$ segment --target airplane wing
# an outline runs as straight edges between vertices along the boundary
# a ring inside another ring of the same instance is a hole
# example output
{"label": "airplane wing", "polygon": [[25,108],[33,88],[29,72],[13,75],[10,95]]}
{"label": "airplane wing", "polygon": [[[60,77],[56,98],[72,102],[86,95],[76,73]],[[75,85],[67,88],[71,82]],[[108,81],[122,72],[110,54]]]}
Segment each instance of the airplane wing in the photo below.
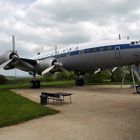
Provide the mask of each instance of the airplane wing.
{"label": "airplane wing", "polygon": [[5,70],[10,70],[11,69],[18,68],[25,71],[32,71],[34,66],[37,64],[37,61],[32,59],[20,58],[16,57],[18,58],[13,59],[6,65],[4,67]]}
{"label": "airplane wing", "polygon": [[39,60],[24,58],[19,57],[19,56],[16,50],[15,49],[15,39],[13,35],[12,38],[13,50],[5,52],[4,54],[0,55],[0,65],[4,64],[3,69],[6,70],[10,70],[15,68],[31,73],[33,72],[33,74],[47,75],[50,72],[54,72],[58,70],[62,67],[62,64],[58,62],[57,61],[55,57],[47,58],[44,59],[39,61]]}
{"label": "airplane wing", "polygon": [[[31,71],[32,72],[39,73],[35,70],[38,70],[35,68],[37,65],[37,60],[24,58],[15,57],[15,58],[10,61],[10,62],[3,67],[5,71],[6,70],[10,70],[16,68],[27,72]],[[57,71],[61,69],[62,68],[62,64],[58,62],[54,62],[53,65],[47,66],[46,64],[46,70],[45,68],[42,72],[41,70],[40,73],[41,75],[45,75],[51,71],[53,70]]]}

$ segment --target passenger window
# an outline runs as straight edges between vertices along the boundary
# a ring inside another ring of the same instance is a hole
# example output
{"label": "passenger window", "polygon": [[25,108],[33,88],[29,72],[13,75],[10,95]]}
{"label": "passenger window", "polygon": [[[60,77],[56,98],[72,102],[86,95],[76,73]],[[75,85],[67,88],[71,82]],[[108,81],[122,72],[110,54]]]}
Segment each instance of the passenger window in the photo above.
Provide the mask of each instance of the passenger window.
{"label": "passenger window", "polygon": [[110,46],[106,49],[108,50],[112,50],[112,47]]}
{"label": "passenger window", "polygon": [[131,45],[135,45],[135,44],[134,40],[132,43],[131,41]]}
{"label": "passenger window", "polygon": [[100,51],[103,51],[104,49],[105,48],[100,48]]}

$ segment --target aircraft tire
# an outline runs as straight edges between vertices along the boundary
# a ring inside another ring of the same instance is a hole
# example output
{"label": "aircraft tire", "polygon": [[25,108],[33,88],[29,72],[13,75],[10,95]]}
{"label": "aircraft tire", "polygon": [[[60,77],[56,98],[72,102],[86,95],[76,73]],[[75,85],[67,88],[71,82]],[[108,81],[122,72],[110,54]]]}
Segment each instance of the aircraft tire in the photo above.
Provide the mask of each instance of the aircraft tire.
{"label": "aircraft tire", "polygon": [[33,80],[31,81],[30,82],[30,88],[35,88],[35,81]]}
{"label": "aircraft tire", "polygon": [[77,86],[83,86],[84,84],[84,79],[76,79],[75,84]]}
{"label": "aircraft tire", "polygon": [[38,79],[36,82],[36,88],[40,88],[40,81]]}
{"label": "aircraft tire", "polygon": [[137,95],[138,94],[140,94],[140,85],[136,86]]}
{"label": "aircraft tire", "polygon": [[30,88],[40,88],[40,81],[38,80],[34,81],[33,79],[31,82],[30,80]]}

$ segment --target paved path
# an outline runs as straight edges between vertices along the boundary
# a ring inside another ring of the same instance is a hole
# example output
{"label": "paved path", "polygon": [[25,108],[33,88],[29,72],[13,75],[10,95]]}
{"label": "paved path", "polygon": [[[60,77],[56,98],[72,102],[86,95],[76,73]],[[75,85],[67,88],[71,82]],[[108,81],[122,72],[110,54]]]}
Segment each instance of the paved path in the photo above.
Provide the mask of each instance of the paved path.
{"label": "paved path", "polygon": [[41,91],[47,91],[52,92],[59,91],[75,93],[72,97],[72,104],[69,104],[69,97],[64,105],[48,105],[61,111],[61,113],[51,116],[47,116],[39,119],[35,119],[24,123],[8,127],[2,128],[0,130],[0,140],[140,140],[140,95],[131,94],[133,91],[133,89],[129,89],[127,88],[122,90],[117,87],[104,86],[103,85],[101,89],[100,86],[87,86],[83,87],[79,87],[57,88],[50,88],[38,90],[32,90],[28,89],[24,90],[15,90],[16,92],[37,102],[39,102],[39,96]]}

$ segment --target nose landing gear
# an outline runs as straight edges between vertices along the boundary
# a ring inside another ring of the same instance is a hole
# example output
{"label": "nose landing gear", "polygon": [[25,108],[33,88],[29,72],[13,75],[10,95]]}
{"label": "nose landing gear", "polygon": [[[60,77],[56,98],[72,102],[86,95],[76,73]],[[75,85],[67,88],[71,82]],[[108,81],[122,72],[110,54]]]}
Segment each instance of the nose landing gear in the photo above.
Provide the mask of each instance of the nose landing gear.
{"label": "nose landing gear", "polygon": [[40,81],[38,80],[34,80],[30,81],[30,88],[40,88]]}

